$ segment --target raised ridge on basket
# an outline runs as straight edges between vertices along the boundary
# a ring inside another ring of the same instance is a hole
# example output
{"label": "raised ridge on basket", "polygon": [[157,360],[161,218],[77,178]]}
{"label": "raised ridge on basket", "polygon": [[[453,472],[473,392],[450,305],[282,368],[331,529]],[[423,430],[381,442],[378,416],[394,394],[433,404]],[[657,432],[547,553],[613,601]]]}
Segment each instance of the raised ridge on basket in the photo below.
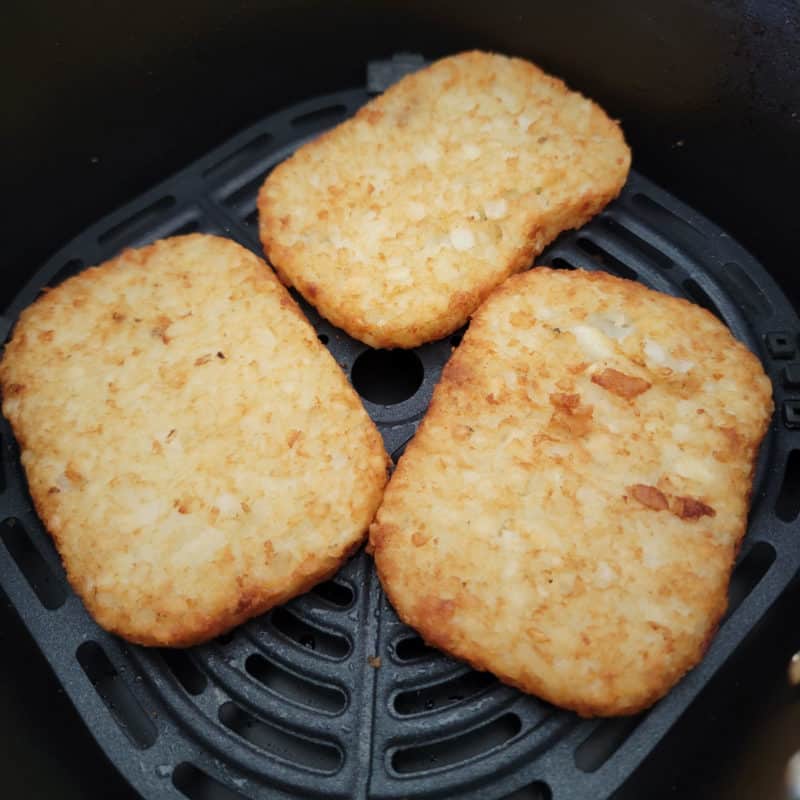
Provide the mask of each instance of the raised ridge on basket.
{"label": "raised ridge on basket", "polygon": [[317,130],[329,127],[339,122],[344,118],[348,111],[347,105],[337,103],[328,106],[303,113],[293,118],[291,124],[296,127],[312,127]]}
{"label": "raised ridge on basket", "polygon": [[522,722],[516,714],[509,712],[483,725],[447,739],[396,749],[391,758],[391,766],[399,773],[416,773],[449,767],[484,756],[501,747],[520,733],[522,729]]}
{"label": "raised ridge on basket", "polygon": [[265,131],[258,134],[247,142],[241,145],[232,152],[216,160],[204,169],[202,173],[203,178],[216,178],[236,173],[240,169],[249,167],[254,159],[258,158],[268,150],[274,138],[271,133]]}
{"label": "raised ridge on basket", "polygon": [[195,766],[187,762],[182,762],[176,766],[172,774],[173,785],[184,795],[191,800],[248,800],[246,796],[217,780]]}
{"label": "raised ridge on basket", "polygon": [[470,700],[476,696],[497,685],[498,681],[491,673],[469,670],[461,674],[438,683],[400,692],[394,697],[393,706],[396,712],[401,715],[413,715],[432,711]]}
{"label": "raised ridge on basket", "polygon": [[313,681],[300,676],[257,653],[253,653],[245,660],[245,668],[248,674],[277,695],[292,702],[329,714],[336,714],[343,711],[347,704],[347,697],[343,690],[337,687],[317,681]]}
{"label": "raised ridge on basket", "polygon": [[774,310],[768,298],[738,263],[734,261],[729,261],[724,264],[724,268],[717,274],[719,278],[729,292],[734,295],[748,315],[771,316]]}
{"label": "raised ridge on basket", "polygon": [[603,214],[598,219],[598,227],[603,230],[606,241],[613,242],[615,252],[619,253],[619,258],[625,262],[643,263],[654,269],[662,270],[672,270],[675,265],[671,257],[654,246],[624,224],[618,219],[607,214]]}
{"label": "raised ridge on basket", "polygon": [[324,657],[339,660],[345,658],[350,652],[352,648],[351,644],[345,636],[308,623],[286,607],[279,607],[272,612],[270,620],[274,629],[293,642]]}
{"label": "raised ridge on basket", "polygon": [[654,227],[665,230],[678,239],[695,245],[699,240],[707,239],[707,235],[690,221],[667,208],[648,194],[641,192],[635,192],[632,196],[632,202],[642,216]]}
{"label": "raised ridge on basket", "polygon": [[312,739],[291,733],[275,725],[259,719],[247,712],[235,703],[228,701],[219,707],[219,719],[229,729],[263,751],[288,763],[323,773],[333,773],[341,767],[343,756],[338,747],[330,743]]}
{"label": "raised ridge on basket", "polygon": [[264,181],[271,171],[273,167],[270,167],[245,183],[235,188],[227,194],[223,195],[223,202],[226,207],[234,211],[239,218],[244,218],[255,209],[258,192]]}
{"label": "raised ridge on basket", "polygon": [[176,204],[176,199],[173,195],[167,194],[146,206],[130,213],[125,217],[98,234],[97,239],[99,245],[116,248],[128,243],[148,225],[158,221],[164,212],[172,208]]}

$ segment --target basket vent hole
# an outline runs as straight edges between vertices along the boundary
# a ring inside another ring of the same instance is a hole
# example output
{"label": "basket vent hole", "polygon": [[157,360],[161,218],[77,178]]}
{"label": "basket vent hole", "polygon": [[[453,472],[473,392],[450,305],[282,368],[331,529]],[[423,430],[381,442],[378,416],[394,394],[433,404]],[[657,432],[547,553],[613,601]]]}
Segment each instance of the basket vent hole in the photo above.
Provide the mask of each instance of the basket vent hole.
{"label": "basket vent hole", "polygon": [[497,678],[486,672],[469,671],[453,679],[437,684],[414,690],[400,692],[394,699],[394,707],[398,714],[409,715],[440,709],[469,699],[491,687],[498,684]]}
{"label": "basket vent hole", "polygon": [[429,646],[418,635],[412,635],[400,639],[395,646],[395,652],[398,659],[402,661],[413,661],[438,655],[439,651]]}
{"label": "basket vent hole", "polygon": [[[5,474],[5,468],[4,470],[1,460],[0,463],[0,493],[5,492],[7,485]],[[3,449],[3,440],[0,436],[0,451],[5,457],[5,461],[14,453],[12,448]],[[14,466],[20,463],[17,461]]]}
{"label": "basket vent hole", "polygon": [[578,746],[574,757],[576,765],[581,771],[589,773],[594,772],[606,762],[619,748],[633,732],[644,715],[640,715],[610,719],[599,722],[589,736]]}
{"label": "basket vent hole", "polygon": [[329,337],[327,334],[321,333],[319,334],[318,335],[318,339],[323,345],[327,345],[329,341]]}
{"label": "basket vent hole", "polygon": [[639,215],[657,230],[662,231],[669,236],[692,243],[705,240],[707,236],[690,222],[677,215],[646,195],[637,192],[632,199],[633,204],[636,208]]}
{"label": "basket vent hole", "polygon": [[190,219],[182,223],[176,228],[165,233],[163,237],[170,236],[178,236],[187,235],[198,231],[199,227],[199,221],[196,219]]}
{"label": "basket vent hole", "polygon": [[502,798],[502,800],[552,800],[552,792],[548,784],[542,781],[537,781]]}
{"label": "basket vent hole", "polygon": [[75,258],[68,261],[57,271],[48,283],[49,287],[54,287],[71,277],[79,273],[84,268],[85,264],[83,260]]}
{"label": "basket vent hole", "polygon": [[264,181],[271,170],[269,169],[235,189],[225,196],[223,200],[225,206],[235,210],[240,216],[246,220],[252,216],[254,222],[257,217],[256,199],[259,190]]}
{"label": "basket vent hole", "polygon": [[337,659],[342,659],[350,653],[350,643],[342,636],[310,626],[285,608],[277,608],[271,614],[271,623],[280,633],[304,647],[326,657]]}
{"label": "basket vent hole", "polygon": [[66,590],[62,581],[52,570],[31,540],[26,530],[18,520],[14,517],[5,519],[0,527],[0,537],[20,570],[39,600],[46,609],[53,610],[60,608],[66,600]]}
{"label": "basket vent hole", "polygon": [[354,590],[349,586],[334,580],[330,580],[319,584],[312,589],[312,592],[329,603],[343,609],[351,606],[354,600]]}
{"label": "basket vent hole", "polygon": [[467,331],[469,327],[469,323],[466,324],[452,334],[450,338],[450,345],[454,348],[459,346],[463,340],[463,338]]}
{"label": "basket vent hole", "polygon": [[336,104],[311,111],[293,118],[291,124],[294,126],[311,126],[321,128],[327,127],[335,124],[341,120],[347,113],[347,107],[341,104]]}
{"label": "basket vent hole", "polygon": [[254,678],[277,694],[299,704],[330,713],[342,712],[346,706],[346,696],[341,690],[330,686],[318,684],[299,677],[279,667],[259,654],[253,654],[245,661],[245,669]]}
{"label": "basket vent hole", "polygon": [[674,261],[668,255],[627,228],[612,218],[606,217],[601,217],[600,224],[606,231],[626,244],[629,248],[633,248],[639,257],[651,262],[656,267],[663,270],[671,270],[674,266]]}
{"label": "basket vent hole", "polygon": [[168,195],[161,198],[148,206],[133,213],[129,216],[111,227],[99,235],[97,240],[100,245],[107,245],[112,244],[117,247],[130,240],[148,223],[154,220],[165,211],[173,207],[176,202],[174,196]]}
{"label": "basket vent hole", "polygon": [[464,734],[441,741],[397,750],[392,757],[392,766],[399,773],[405,774],[422,772],[464,762],[487,753],[504,745],[520,733],[522,727],[520,718],[516,714],[508,713],[485,725],[472,730]]}
{"label": "basket vent hole", "polygon": [[219,645],[226,646],[232,643],[236,637],[236,632],[237,631],[233,630],[226,633],[217,636],[215,640]]}
{"label": "basket vent hole", "polygon": [[730,617],[763,578],[776,558],[774,547],[766,542],[761,541],[756,543],[736,565],[731,577],[728,596],[728,607],[724,619]]}
{"label": "basket vent hole", "polygon": [[579,237],[577,240],[577,246],[592,258],[592,259],[599,268],[617,275],[624,278],[635,280],[637,276],[635,271],[617,258],[609,253],[598,245],[593,241],[585,237]]}
{"label": "basket vent hole", "polygon": [[770,316],[774,311],[768,298],[740,265],[734,262],[726,262],[724,270],[720,274],[720,278],[729,290],[736,298],[745,311],[752,315]]}
{"label": "basket vent hole", "polygon": [[360,395],[368,401],[381,405],[392,405],[405,401],[414,395],[421,386],[424,376],[424,369],[419,357],[415,352],[407,350],[380,350],[370,349],[363,352],[356,358],[352,368],[351,375],[353,385]]}
{"label": "basket vent hole", "polygon": [[800,450],[792,450],[787,460],[782,486],[777,499],[775,508],[777,516],[784,522],[791,522],[795,520],[800,512]]}
{"label": "basket vent hole", "polygon": [[89,640],[83,643],[78,647],[76,655],[78,662],[100,698],[106,706],[116,722],[134,744],[143,749],[152,746],[156,740],[157,734],[155,726],[139,704],[126,683],[120,676],[102,648],[97,642]]}
{"label": "basket vent hole", "polygon": [[266,150],[271,143],[272,137],[269,133],[264,132],[220,160],[206,168],[203,172],[204,179],[222,174],[234,174],[239,170],[250,166],[256,158]]}
{"label": "basket vent hole", "polygon": [[161,650],[161,654],[169,669],[181,685],[190,695],[198,696],[207,688],[207,679],[204,673],[199,669],[186,651],[166,648]]}
{"label": "basket vent hole", "polygon": [[683,281],[683,287],[691,299],[699,305],[709,311],[724,322],[723,316],[714,302],[707,293],[694,279],[689,278]]}
{"label": "basket vent hole", "polygon": [[564,270],[574,270],[577,268],[563,257],[556,257],[551,259],[549,266],[555,269]]}
{"label": "basket vent hole", "polygon": [[184,795],[192,800],[247,800],[245,796],[231,788],[224,785],[192,765],[184,762],[177,766],[172,775],[173,785]]}
{"label": "basket vent hole", "polygon": [[305,738],[288,732],[255,718],[231,701],[223,704],[219,709],[219,720],[228,728],[260,749],[289,762],[327,773],[335,772],[341,766],[343,759],[340,750],[331,744]]}

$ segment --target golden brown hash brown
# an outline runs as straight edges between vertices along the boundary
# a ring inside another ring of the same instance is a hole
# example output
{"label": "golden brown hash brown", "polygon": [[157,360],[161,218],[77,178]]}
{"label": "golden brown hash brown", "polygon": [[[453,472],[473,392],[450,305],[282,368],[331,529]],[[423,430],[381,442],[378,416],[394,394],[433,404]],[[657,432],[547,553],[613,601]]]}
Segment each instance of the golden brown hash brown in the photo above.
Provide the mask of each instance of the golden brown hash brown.
{"label": "golden brown hash brown", "polygon": [[231,241],[212,236],[194,235],[160,241],[87,270],[48,292],[22,313],[0,366],[4,413],[14,428],[36,510],[57,544],[72,586],[101,626],[140,644],[182,646],[203,641],[301,592],[332,574],[362,540],[380,499],[386,478],[386,458],[380,437],[347,380],[290,297],[263,261]]}
{"label": "golden brown hash brown", "polygon": [[711,314],[693,304],[602,273],[568,272],[540,268],[510,279],[478,310],[462,342],[446,366],[425,419],[394,473],[370,533],[380,579],[400,616],[432,644],[528,692],[587,716],[631,714],[652,704],[700,660],[724,612],[731,569],[745,530],[755,459],[772,413],[771,385],[758,360]]}
{"label": "golden brown hash brown", "polygon": [[619,126],[596,105],[525,60],[472,51],[439,61],[405,78],[333,130],[306,145],[269,175],[259,194],[260,232],[265,251],[283,280],[293,285],[334,324],[374,347],[412,347],[444,336],[461,326],[492,289],[511,274],[524,269],[561,230],[581,226],[618,194],[627,176],[631,157]]}

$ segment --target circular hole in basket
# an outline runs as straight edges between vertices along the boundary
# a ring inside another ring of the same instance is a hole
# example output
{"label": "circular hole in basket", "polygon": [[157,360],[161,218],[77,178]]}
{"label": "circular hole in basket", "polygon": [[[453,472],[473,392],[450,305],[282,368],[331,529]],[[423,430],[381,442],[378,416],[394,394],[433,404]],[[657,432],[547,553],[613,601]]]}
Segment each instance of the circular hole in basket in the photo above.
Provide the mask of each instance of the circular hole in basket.
{"label": "circular hole in basket", "polygon": [[423,365],[415,352],[403,350],[366,350],[357,357],[353,365],[351,373],[352,383],[360,395],[367,400],[380,405],[393,405],[404,401],[413,396],[422,384],[424,373]]}

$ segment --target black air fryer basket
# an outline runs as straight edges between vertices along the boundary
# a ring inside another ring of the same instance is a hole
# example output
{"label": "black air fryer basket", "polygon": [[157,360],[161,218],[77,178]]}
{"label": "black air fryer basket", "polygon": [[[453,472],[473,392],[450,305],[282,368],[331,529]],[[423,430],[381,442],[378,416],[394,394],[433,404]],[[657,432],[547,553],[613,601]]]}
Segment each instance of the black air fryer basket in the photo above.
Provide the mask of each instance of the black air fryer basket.
{"label": "black air fryer basket", "polygon": [[[731,582],[729,610],[704,660],[652,709],[634,717],[588,721],[522,694],[435,651],[398,620],[382,593],[369,556],[359,552],[331,581],[208,644],[181,652],[132,646],[98,628],[69,588],[55,548],[33,510],[10,427],[1,422],[3,466],[0,484],[0,584],[102,749],[135,790],[146,798],[271,798],[498,798],[526,800],[610,797],[646,758],[782,594],[800,568],[796,520],[800,507],[795,477],[800,467],[800,368],[797,313],[769,273],[726,232],[634,170],[618,200],[584,227],[561,235],[536,262],[562,269],[601,269],[700,304],[722,319],[762,360],[775,388],[776,414],[760,454],[748,531]],[[11,299],[1,318],[5,336],[21,311],[45,288],[128,247],[193,230],[224,235],[260,254],[255,196],[266,175],[300,145],[351,115],[374,94],[423,62],[421,56],[402,54],[363,63],[365,85],[306,97],[262,119],[81,233],[49,259]],[[305,314],[361,395],[395,462],[417,429],[442,368],[461,334],[404,353],[374,351],[337,330],[301,300]]]}

